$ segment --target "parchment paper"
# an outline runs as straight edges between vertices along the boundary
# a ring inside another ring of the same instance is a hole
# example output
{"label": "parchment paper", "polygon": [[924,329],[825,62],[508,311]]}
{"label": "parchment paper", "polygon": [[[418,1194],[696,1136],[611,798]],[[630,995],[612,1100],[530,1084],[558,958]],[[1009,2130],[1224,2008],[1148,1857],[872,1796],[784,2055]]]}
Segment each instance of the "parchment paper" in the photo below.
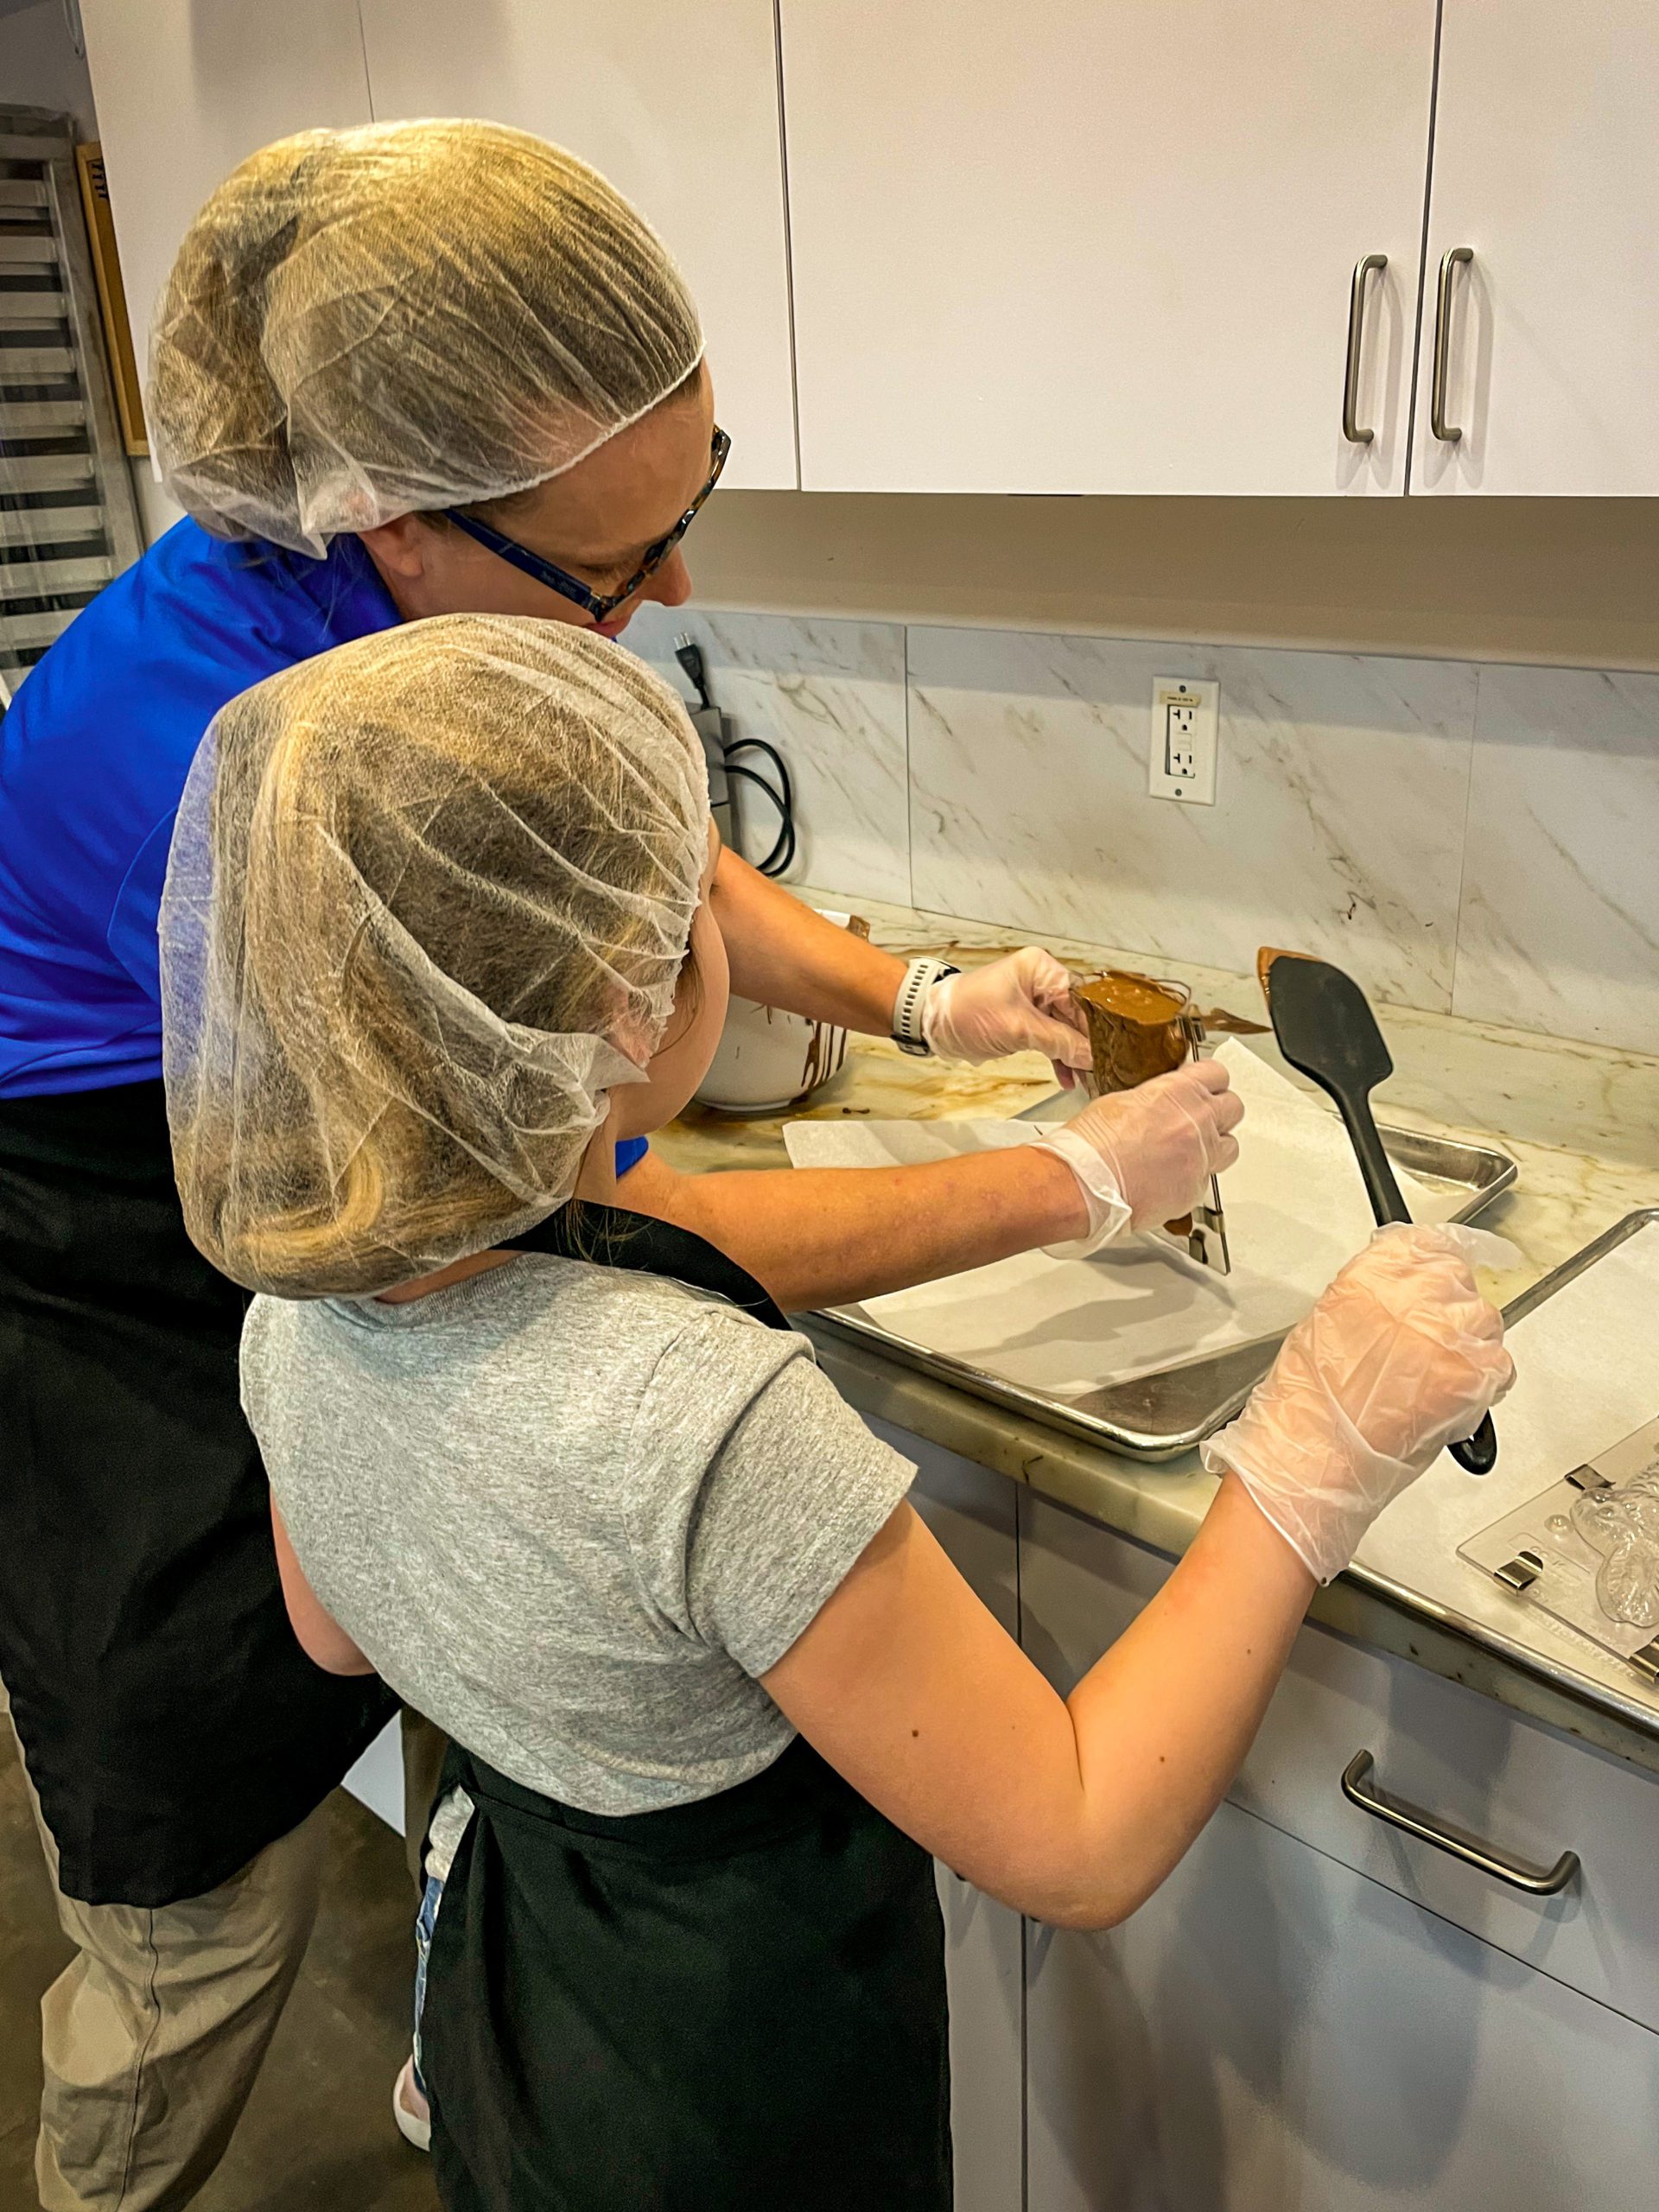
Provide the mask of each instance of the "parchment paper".
{"label": "parchment paper", "polygon": [[[1063,1261],[1034,1252],[868,1302],[860,1310],[898,1336],[1027,1388],[1069,1397],[1285,1330],[1302,1315],[1332,1275],[1370,1238],[1373,1220],[1350,1144],[1334,1114],[1261,1062],[1241,1040],[1229,1039],[1217,1052],[1247,1103],[1239,1162],[1222,1180],[1233,1273],[1225,1278],[1192,1262],[1166,1238],[1131,1235],[1089,1261]],[[890,1166],[1026,1141],[1033,1124],[995,1121],[843,1122],[793,1121],[783,1131],[794,1166]],[[1463,1194],[1400,1175],[1402,1192],[1415,1219],[1446,1219]]]}

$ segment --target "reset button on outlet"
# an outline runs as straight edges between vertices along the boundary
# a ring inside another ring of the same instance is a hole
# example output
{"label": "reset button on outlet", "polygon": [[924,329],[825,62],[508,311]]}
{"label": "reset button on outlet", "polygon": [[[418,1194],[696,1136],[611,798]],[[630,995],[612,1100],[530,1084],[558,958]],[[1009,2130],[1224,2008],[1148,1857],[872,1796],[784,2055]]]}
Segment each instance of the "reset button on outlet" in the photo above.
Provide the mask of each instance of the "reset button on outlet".
{"label": "reset button on outlet", "polygon": [[1216,681],[1160,677],[1154,680],[1148,760],[1148,789],[1153,797],[1209,806],[1215,803],[1219,687]]}

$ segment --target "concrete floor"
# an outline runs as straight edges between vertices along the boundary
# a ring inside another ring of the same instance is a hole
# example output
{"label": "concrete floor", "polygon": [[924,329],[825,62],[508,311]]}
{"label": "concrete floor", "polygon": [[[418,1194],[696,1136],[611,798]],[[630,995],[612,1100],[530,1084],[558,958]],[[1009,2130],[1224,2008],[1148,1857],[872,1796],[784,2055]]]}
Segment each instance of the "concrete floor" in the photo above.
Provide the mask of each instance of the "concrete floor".
{"label": "concrete floor", "polygon": [[[331,1856],[321,1912],[300,1979],[226,2162],[195,2202],[194,2212],[435,2212],[437,2199],[426,2159],[398,2138],[391,2116],[391,2086],[408,2050],[412,1955],[412,1895],[398,1838],[353,1800],[339,1791],[330,1802]],[[69,1955],[57,1926],[10,1727],[0,1720],[0,2208],[15,2212],[36,2205],[32,2163],[40,2086],[38,1999]]]}

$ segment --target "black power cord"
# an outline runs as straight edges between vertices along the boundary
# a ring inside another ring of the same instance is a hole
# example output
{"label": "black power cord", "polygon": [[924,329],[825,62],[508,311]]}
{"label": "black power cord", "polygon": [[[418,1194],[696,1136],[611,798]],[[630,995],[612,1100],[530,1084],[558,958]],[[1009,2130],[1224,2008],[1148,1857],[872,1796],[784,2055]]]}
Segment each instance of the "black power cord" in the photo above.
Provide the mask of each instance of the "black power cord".
{"label": "black power cord", "polygon": [[[781,877],[793,863],[798,850],[792,784],[786,765],[775,747],[763,738],[749,737],[721,743],[728,776],[756,787],[776,811],[779,822],[774,842],[766,858],[755,863],[759,873],[770,878]],[[702,650],[691,638],[683,634],[676,639],[675,658],[693,689],[700,712],[714,711]],[[776,775],[775,784],[753,767],[738,764],[737,756],[745,753],[763,754]]]}

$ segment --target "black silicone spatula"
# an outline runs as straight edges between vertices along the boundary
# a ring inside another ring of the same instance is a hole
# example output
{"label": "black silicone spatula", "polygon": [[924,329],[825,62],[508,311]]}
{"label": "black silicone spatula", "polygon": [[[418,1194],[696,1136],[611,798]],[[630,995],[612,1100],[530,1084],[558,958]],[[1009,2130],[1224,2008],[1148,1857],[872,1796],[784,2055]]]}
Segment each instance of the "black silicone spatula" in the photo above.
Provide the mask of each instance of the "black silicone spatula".
{"label": "black silicone spatula", "polygon": [[[1391,1058],[1369,1002],[1353,978],[1327,963],[1301,955],[1262,951],[1257,963],[1277,1043],[1287,1061],[1324,1090],[1338,1107],[1356,1154],[1377,1224],[1408,1223],[1410,1217],[1378,1133],[1370,1103],[1370,1092],[1394,1071]],[[1472,1437],[1449,1447],[1458,1463],[1473,1474],[1491,1471],[1498,1451],[1493,1422],[1487,1414]]]}

